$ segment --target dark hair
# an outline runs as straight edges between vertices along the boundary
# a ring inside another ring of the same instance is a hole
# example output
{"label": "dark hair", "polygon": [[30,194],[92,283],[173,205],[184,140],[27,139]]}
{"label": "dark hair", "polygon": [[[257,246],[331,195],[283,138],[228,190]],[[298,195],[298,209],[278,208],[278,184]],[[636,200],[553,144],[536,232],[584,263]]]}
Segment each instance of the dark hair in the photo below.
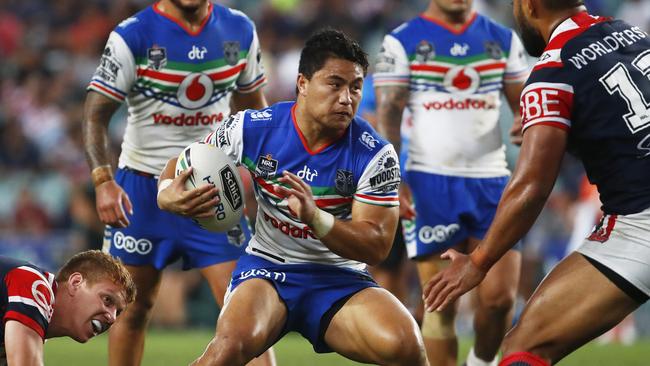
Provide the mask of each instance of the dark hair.
{"label": "dark hair", "polygon": [[61,268],[56,276],[56,282],[66,282],[72,273],[80,272],[90,285],[94,284],[105,279],[110,280],[124,289],[127,305],[134,301],[136,293],[136,287],[130,274],[120,261],[107,254],[97,250],[89,250],[77,254],[70,258]]}
{"label": "dark hair", "polygon": [[355,41],[342,32],[331,28],[325,28],[314,33],[307,41],[301,53],[298,72],[304,75],[307,79],[311,79],[314,73],[321,69],[329,58],[338,58],[350,61],[360,65],[363,69],[364,76],[366,75],[369,64],[367,55],[356,41]]}
{"label": "dark hair", "polygon": [[543,2],[546,7],[547,8],[551,10],[562,10],[579,6],[584,5],[584,0],[544,0]]}

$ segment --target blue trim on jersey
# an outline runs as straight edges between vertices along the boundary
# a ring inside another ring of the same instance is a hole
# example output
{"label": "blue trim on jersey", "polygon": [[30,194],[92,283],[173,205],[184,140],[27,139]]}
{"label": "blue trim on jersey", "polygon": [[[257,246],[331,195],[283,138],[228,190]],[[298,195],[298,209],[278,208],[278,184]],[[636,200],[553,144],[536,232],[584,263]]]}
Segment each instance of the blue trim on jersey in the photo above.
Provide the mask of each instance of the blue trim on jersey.
{"label": "blue trim on jersey", "polygon": [[91,81],[102,85],[102,86],[115,92],[123,96],[124,97],[126,97],[127,93],[120,90],[110,85],[99,79],[95,78],[94,77]]}

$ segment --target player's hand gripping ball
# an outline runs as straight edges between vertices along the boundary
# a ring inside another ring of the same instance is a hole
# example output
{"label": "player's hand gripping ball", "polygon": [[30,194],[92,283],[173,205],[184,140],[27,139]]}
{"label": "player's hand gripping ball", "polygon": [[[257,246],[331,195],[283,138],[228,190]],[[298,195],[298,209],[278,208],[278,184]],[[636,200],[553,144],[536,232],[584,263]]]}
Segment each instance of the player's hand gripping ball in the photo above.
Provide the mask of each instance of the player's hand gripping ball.
{"label": "player's hand gripping ball", "polygon": [[219,190],[220,203],[215,207],[215,216],[208,218],[200,218],[194,219],[202,228],[215,232],[226,232],[240,222],[244,204],[243,186],[237,168],[231,158],[218,148],[212,145],[201,142],[195,142],[184,149],[179,155],[175,169],[175,176],[192,166],[193,171],[185,183],[187,190],[208,184],[214,184]]}

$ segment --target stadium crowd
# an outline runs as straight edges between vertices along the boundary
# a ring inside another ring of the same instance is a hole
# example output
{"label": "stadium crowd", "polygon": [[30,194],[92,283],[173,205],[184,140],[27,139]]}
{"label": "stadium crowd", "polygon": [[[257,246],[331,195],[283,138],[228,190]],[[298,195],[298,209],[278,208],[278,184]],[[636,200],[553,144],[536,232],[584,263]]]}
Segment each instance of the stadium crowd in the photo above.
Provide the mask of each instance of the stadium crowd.
{"label": "stadium crowd", "polygon": [[[55,268],[70,254],[84,249],[101,247],[104,230],[95,213],[93,189],[83,152],[81,127],[86,86],[95,69],[108,34],[116,24],[151,3],[145,0],[0,0],[0,197],[0,254],[27,259],[48,268]],[[256,22],[269,82],[264,92],[269,103],[294,98],[296,73],[300,50],[307,35],[325,25],[340,29],[359,41],[373,60],[379,50],[383,35],[425,7],[427,0],[228,0],[220,3],[242,10]],[[545,271],[564,255],[574,229],[578,211],[590,198],[582,184],[583,170],[579,162],[567,156],[560,179],[543,214],[526,239],[523,259],[532,265],[523,265],[533,272],[523,276],[524,294],[532,291]],[[616,16],[650,30],[650,0],[593,0],[587,2],[591,13]],[[476,9],[511,27],[510,2],[495,0],[475,0]],[[110,128],[114,152],[118,154],[126,113],[123,107],[113,118]],[[514,161],[517,149],[511,149],[508,156]]]}

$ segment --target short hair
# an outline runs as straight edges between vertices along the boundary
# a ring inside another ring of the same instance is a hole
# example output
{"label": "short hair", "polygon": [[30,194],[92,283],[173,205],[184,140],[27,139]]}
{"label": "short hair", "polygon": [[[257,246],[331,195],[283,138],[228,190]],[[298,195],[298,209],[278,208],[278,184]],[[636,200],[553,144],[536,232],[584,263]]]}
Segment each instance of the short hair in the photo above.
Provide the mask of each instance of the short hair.
{"label": "short hair", "polygon": [[56,282],[66,282],[72,274],[76,272],[80,272],[90,285],[107,279],[124,288],[127,304],[133,303],[136,295],[136,287],[130,274],[120,260],[98,250],[88,250],[77,254],[70,258],[61,268],[56,276]]}
{"label": "short hair", "polygon": [[302,74],[309,80],[319,70],[320,70],[329,58],[338,58],[354,62],[362,67],[364,76],[366,75],[369,65],[368,56],[363,50],[357,42],[350,38],[344,32],[330,28],[325,28],[314,33],[307,41],[301,53],[298,72]]}
{"label": "short hair", "polygon": [[584,0],[543,0],[544,5],[549,9],[552,10],[562,10],[579,6],[584,5]]}

